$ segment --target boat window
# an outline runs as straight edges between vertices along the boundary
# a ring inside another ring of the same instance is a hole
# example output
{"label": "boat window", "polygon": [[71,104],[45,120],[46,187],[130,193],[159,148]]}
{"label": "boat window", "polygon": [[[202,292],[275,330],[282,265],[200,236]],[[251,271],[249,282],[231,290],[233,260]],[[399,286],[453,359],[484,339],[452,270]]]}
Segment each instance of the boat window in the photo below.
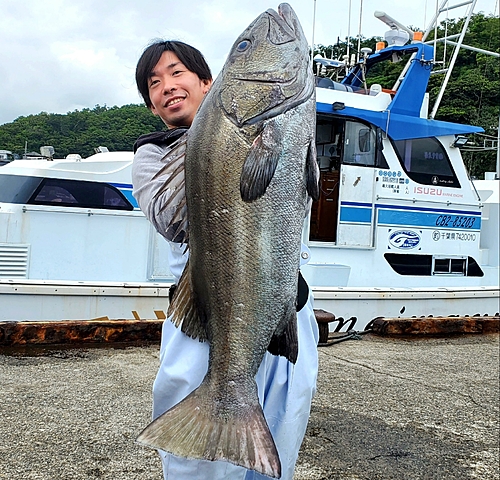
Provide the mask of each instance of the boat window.
{"label": "boat window", "polygon": [[382,141],[379,129],[363,123],[331,115],[317,115],[316,143],[319,167],[323,171],[331,171],[340,170],[342,164],[346,164],[382,168],[389,168],[382,150]]}
{"label": "boat window", "polygon": [[133,207],[119,190],[113,186],[105,183],[97,182],[71,180],[51,178],[45,178],[28,201],[29,204],[44,205],[72,206],[82,208],[112,209],[117,210],[133,210]]}
{"label": "boat window", "polygon": [[66,204],[70,203],[73,204],[78,203],[71,193],[65,188],[58,185],[51,185],[49,181],[43,185],[34,199],[34,201],[29,203],[49,204],[56,203]]}
{"label": "boat window", "polygon": [[0,175],[0,203],[10,203],[23,204],[27,202],[39,185],[43,178],[14,175]]}
{"label": "boat window", "polygon": [[319,166],[321,171],[332,171],[340,169],[342,150],[342,140],[344,125],[344,121],[338,119],[330,116],[318,116],[316,131],[316,146]]}
{"label": "boat window", "polygon": [[445,149],[439,141],[434,137],[392,141],[399,160],[409,178],[418,183],[430,185],[459,188],[460,184],[457,178]]}
{"label": "boat window", "polygon": [[370,152],[372,149],[373,141],[371,133],[371,130],[368,128],[363,128],[359,130],[358,144],[359,142],[359,150],[364,153],[366,152]]}
{"label": "boat window", "polygon": [[375,166],[376,154],[376,135],[374,130],[359,122],[347,121],[345,128],[345,137],[343,163],[348,164],[352,164],[368,166]]}
{"label": "boat window", "polygon": [[453,257],[412,254],[403,254],[387,253],[383,256],[395,272],[401,275],[422,276],[445,275],[482,277],[484,274],[481,268],[473,257],[459,256]]}

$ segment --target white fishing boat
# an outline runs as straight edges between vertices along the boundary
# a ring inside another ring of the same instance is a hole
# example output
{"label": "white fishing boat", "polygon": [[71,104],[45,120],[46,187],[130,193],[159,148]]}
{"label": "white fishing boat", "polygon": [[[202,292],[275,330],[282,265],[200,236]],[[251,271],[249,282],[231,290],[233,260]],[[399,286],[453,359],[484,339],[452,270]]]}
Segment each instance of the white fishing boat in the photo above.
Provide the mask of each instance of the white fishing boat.
{"label": "white fishing boat", "polygon": [[[317,145],[321,176],[321,198],[313,206],[311,215],[305,226],[303,239],[311,249],[311,261],[302,270],[314,290],[316,307],[333,312],[344,320],[356,317],[358,328],[378,316],[395,317],[499,315],[499,185],[498,139],[496,172],[487,172],[484,180],[471,181],[459,150],[468,140],[467,135],[482,132],[482,128],[439,121],[434,119],[460,48],[465,48],[500,57],[496,54],[466,46],[463,41],[475,4],[474,0],[452,7],[444,0],[425,32],[413,32],[383,12],[375,12],[375,16],[391,27],[385,36],[387,42],[377,46],[374,53],[369,49],[361,49],[359,57],[340,83],[327,77],[318,80],[317,99]],[[440,13],[465,6],[467,9],[461,34],[426,42],[429,33],[434,32]],[[370,70],[382,62],[405,60],[406,64],[394,85],[389,88],[368,82]],[[431,112],[429,106],[428,81],[433,72],[444,74],[444,79]],[[446,69],[441,68],[446,62],[436,60],[435,49],[437,42],[446,42],[456,47]],[[317,64],[332,71],[343,68],[350,59],[346,55],[344,62],[315,57]],[[347,329],[354,324],[347,321]]]}
{"label": "white fishing boat", "polygon": [[8,163],[14,159],[12,152],[7,150],[0,150],[0,166],[4,165]]}
{"label": "white fishing boat", "polygon": [[[321,195],[304,224],[303,241],[310,249],[310,260],[302,272],[315,293],[315,306],[346,320],[355,317],[358,323],[346,322],[345,328],[363,329],[374,317],[494,315],[499,311],[499,172],[486,173],[486,180],[470,180],[460,153],[460,144],[471,134],[483,130],[478,127],[448,123],[429,118],[427,86],[434,59],[434,47],[418,37],[411,42],[394,34],[389,43],[372,53],[365,50],[348,74],[339,82],[326,78],[317,81],[317,146],[321,177]],[[0,167],[0,320],[84,320],[98,318],[164,318],[168,305],[168,290],[173,279],[167,264],[168,246],[144,217],[132,195],[131,172],[133,153],[100,151],[89,158],[71,156],[62,160],[16,160]],[[396,85],[389,89],[375,84],[368,88],[365,80],[370,68],[380,62],[397,60],[406,56],[411,57]]]}

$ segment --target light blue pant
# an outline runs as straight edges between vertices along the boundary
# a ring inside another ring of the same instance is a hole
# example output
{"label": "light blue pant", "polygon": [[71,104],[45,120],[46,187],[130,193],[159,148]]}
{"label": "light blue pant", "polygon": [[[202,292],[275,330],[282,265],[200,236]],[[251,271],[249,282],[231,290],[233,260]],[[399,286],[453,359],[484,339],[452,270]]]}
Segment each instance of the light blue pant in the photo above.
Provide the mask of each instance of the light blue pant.
{"label": "light blue pant", "polygon": [[[317,345],[318,341],[318,329],[313,310],[312,295],[310,294],[308,302],[298,314],[298,327],[299,349],[297,362],[294,366],[287,359],[266,353],[256,376],[259,399],[279,454],[282,467],[282,480],[292,480],[298,454],[307,426],[312,398],[315,392],[318,367]],[[157,417],[178,403],[201,383],[207,371],[208,363],[209,345],[187,337],[167,319],[163,326],[160,356],[160,367],[153,388],[153,418]],[[165,480],[269,480],[269,477],[223,461],[207,461],[182,458],[160,451]]]}

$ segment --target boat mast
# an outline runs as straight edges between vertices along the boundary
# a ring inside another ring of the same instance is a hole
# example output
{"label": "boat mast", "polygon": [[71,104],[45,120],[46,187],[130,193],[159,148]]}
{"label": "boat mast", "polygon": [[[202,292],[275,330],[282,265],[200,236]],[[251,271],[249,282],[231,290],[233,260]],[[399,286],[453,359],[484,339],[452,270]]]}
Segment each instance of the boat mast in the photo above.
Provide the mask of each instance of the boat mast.
{"label": "boat mast", "polygon": [[363,0],[360,0],[360,11],[359,18],[358,37],[357,56],[357,62],[359,62],[360,58],[361,48],[360,43],[361,45],[361,34],[362,24],[363,4]]}
{"label": "boat mast", "polygon": [[349,0],[348,17],[348,23],[347,44],[347,49],[346,54],[347,58],[346,61],[346,65],[347,69],[351,64],[350,57],[350,34],[351,18],[351,14],[352,0]]}
{"label": "boat mast", "polygon": [[[449,43],[451,38],[461,37],[457,43],[453,42],[455,48],[452,59],[448,67],[440,70],[436,70],[432,72],[433,74],[446,72],[446,76],[441,87],[429,118],[433,119],[438,109],[446,87],[454,66],[460,47],[465,48],[462,42],[475,6],[477,0],[467,0],[459,4],[452,6],[448,6],[449,0],[442,0],[441,4],[436,7],[436,11],[429,23],[423,35],[422,41],[425,42],[430,33],[434,30],[434,40],[425,43],[434,43],[434,56],[436,52],[436,42],[443,42]],[[460,35],[454,35],[437,39],[437,33],[438,19],[441,13],[446,12],[452,9],[462,7],[470,4],[467,14],[467,17]],[[393,90],[397,90],[405,76],[411,64],[415,58],[414,53],[409,60],[392,88]],[[434,64],[438,63],[434,57]]]}
{"label": "boat mast", "polygon": [[[461,32],[453,53],[449,66],[445,69],[446,74],[435,102],[431,113],[429,116],[430,120],[434,118],[440,105],[445,90],[450,77],[466,32],[477,0],[471,0],[452,6],[448,6],[448,0],[444,0],[441,5],[434,18],[434,23],[437,28],[437,19],[440,13],[456,8],[469,5],[466,18]],[[425,33],[423,38],[424,42],[432,26],[430,26]],[[448,37],[446,35],[441,41],[448,43]],[[435,37],[434,42],[438,41]]]}
{"label": "boat mast", "polygon": [[314,0],[313,13],[313,20],[312,31],[311,50],[311,62],[313,62],[314,56],[314,51],[315,43],[314,45],[315,37],[315,28],[316,8],[316,0]]}

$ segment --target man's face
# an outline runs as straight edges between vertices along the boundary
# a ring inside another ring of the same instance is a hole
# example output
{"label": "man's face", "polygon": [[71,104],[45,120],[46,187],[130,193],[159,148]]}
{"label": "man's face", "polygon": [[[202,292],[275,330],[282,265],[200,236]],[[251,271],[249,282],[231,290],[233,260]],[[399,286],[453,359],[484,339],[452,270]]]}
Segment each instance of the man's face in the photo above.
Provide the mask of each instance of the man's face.
{"label": "man's face", "polygon": [[198,75],[187,69],[173,52],[165,51],[154,68],[148,84],[150,98],[152,103],[151,109],[154,114],[159,116],[169,128],[181,126],[190,126],[201,102],[211,85],[211,80],[201,80]]}

